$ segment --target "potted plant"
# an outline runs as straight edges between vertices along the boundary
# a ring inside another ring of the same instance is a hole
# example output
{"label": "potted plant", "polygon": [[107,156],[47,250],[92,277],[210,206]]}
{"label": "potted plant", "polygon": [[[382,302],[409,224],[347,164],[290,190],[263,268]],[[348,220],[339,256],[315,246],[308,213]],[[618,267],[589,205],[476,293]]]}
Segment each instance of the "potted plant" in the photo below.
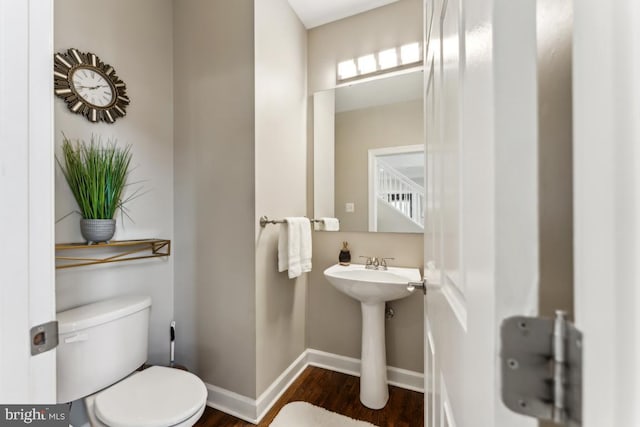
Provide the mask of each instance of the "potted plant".
{"label": "potted plant", "polygon": [[92,135],[90,143],[78,140],[74,144],[64,136],[62,148],[62,161],[56,157],[58,163],[78,205],[83,219],[79,222],[82,235],[88,244],[100,242],[109,242],[115,233],[115,214],[118,209],[123,209],[123,192],[127,182],[132,155],[129,146],[122,148],[109,141],[104,145]]}

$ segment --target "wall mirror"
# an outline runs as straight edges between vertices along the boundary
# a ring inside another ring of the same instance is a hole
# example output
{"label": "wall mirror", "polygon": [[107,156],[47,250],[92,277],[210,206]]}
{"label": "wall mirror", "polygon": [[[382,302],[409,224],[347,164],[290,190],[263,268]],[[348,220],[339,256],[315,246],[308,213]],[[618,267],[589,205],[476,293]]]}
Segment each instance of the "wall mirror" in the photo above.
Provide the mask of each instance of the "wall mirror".
{"label": "wall mirror", "polygon": [[337,217],[340,221],[340,230],[347,231],[420,233],[424,232],[425,193],[423,89],[423,73],[421,68],[361,82],[356,82],[314,94],[314,217]]}

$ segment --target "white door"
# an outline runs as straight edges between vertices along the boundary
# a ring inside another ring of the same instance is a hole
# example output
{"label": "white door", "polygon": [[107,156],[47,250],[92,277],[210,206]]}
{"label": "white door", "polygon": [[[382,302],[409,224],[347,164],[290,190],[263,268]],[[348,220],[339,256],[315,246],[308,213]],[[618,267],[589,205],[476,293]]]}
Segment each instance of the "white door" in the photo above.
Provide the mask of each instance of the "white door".
{"label": "white door", "polygon": [[640,32],[640,3],[634,0],[622,1],[607,1],[583,0],[575,3],[574,46],[574,200],[576,311],[577,325],[584,333],[583,426],[588,427],[634,427],[640,425]]}
{"label": "white door", "polygon": [[53,0],[1,0],[0,5],[0,262],[0,403],[56,403],[55,350],[31,357],[29,332],[32,326],[55,320],[54,257],[53,81],[52,76],[53,36]]}
{"label": "white door", "polygon": [[[434,263],[430,281],[441,283],[441,291],[431,291],[426,300],[425,374],[428,380],[425,407],[426,426],[487,426],[504,427],[537,425],[537,421],[509,413],[500,402],[497,369],[499,345],[497,338],[498,324],[511,314],[535,315],[538,307],[537,174],[536,83],[536,2],[443,0],[426,0],[427,33],[426,101],[429,180],[428,225],[425,234],[425,263]],[[634,427],[640,424],[640,180],[640,3],[633,1],[606,2],[589,0],[573,3],[573,156],[575,321],[584,334],[583,425],[587,427]],[[546,17],[537,10],[538,26],[556,25],[554,14]]]}
{"label": "white door", "polygon": [[498,333],[501,320],[515,314],[536,314],[538,293],[538,213],[536,43],[536,1],[488,0],[426,0],[425,102],[427,146],[427,194],[432,195],[427,202],[427,226],[425,230],[425,266],[433,265],[433,271],[426,271],[428,280],[441,286],[439,291],[430,291],[425,299],[425,374],[426,380],[425,425],[432,427],[505,427],[534,426],[536,422],[508,411],[500,401],[498,378]]}

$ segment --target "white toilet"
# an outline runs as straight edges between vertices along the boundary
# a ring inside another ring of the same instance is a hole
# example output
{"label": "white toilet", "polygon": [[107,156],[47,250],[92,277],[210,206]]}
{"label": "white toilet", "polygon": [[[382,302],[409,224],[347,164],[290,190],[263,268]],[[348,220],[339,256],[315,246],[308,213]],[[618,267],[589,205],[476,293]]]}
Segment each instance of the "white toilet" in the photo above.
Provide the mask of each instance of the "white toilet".
{"label": "white toilet", "polygon": [[205,385],[197,376],[185,371],[164,367],[154,366],[141,371],[135,371],[147,361],[149,315],[151,303],[151,298],[126,296],[107,300],[58,313],[59,341],[57,352],[57,401],[62,403],[84,398],[92,427],[165,427],[192,426],[201,417],[206,405],[207,391]]}

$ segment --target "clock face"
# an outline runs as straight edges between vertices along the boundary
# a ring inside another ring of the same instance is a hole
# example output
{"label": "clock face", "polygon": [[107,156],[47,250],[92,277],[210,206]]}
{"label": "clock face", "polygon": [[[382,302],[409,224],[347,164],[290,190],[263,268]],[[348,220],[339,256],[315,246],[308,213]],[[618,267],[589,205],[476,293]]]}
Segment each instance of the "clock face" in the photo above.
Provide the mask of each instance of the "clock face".
{"label": "clock face", "polygon": [[70,111],[84,116],[90,121],[95,123],[99,122],[114,123],[118,118],[125,117],[130,100],[126,93],[126,85],[117,75],[113,67],[105,63],[96,55],[90,52],[84,53],[72,48],[66,51],[54,54],[54,93],[65,101]]}
{"label": "clock face", "polygon": [[113,103],[114,99],[114,91],[112,86],[104,75],[96,70],[86,67],[77,67],[72,74],[71,82],[76,92],[86,103],[99,107],[105,107]]}

